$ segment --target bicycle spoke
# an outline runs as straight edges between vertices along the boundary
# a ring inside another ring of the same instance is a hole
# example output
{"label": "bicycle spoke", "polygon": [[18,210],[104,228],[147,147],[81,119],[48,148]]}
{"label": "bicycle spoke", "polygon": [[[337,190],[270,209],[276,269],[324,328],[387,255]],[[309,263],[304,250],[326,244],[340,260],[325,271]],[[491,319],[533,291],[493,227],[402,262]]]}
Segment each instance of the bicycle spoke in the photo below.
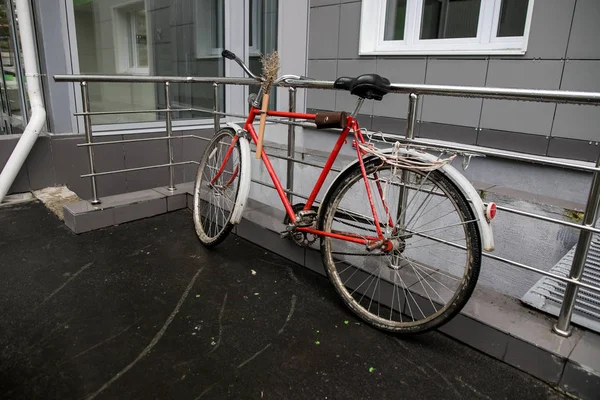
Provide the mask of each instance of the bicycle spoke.
{"label": "bicycle spoke", "polygon": [[[428,222],[423,224],[418,227],[411,227],[411,229],[419,229],[431,223],[436,222],[451,214],[455,212],[455,211],[456,210],[452,209],[445,214],[444,214],[438,217],[436,216],[435,218]],[[444,200],[440,202],[435,205],[429,209],[423,214],[425,214],[438,208],[443,202],[448,201],[447,199],[442,199]],[[406,226],[407,230],[410,227]]]}
{"label": "bicycle spoke", "polygon": [[478,221],[475,219],[471,220],[445,226],[446,227],[433,228],[426,230],[418,232],[408,231],[410,234],[415,235],[422,235],[423,233],[435,231],[445,230],[453,227],[467,225],[465,224],[476,222]]}
{"label": "bicycle spoke", "polygon": [[[434,243],[424,244],[425,245],[414,246],[414,243],[417,243],[426,240],[431,240],[427,238],[422,238],[412,242],[406,244],[406,249],[415,250],[413,249],[428,247],[438,244],[438,242]],[[462,237],[453,239],[446,239],[445,241],[447,242],[454,243],[458,241],[464,241],[465,237],[463,235]],[[447,244],[445,243],[440,243],[443,244]]]}

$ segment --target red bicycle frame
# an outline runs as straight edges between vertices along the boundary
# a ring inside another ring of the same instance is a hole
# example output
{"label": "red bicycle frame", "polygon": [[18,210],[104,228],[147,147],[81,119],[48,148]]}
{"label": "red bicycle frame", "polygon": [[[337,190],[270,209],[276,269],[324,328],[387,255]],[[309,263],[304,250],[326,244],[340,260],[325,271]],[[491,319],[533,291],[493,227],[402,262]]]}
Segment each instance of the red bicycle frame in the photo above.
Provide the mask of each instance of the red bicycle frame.
{"label": "red bicycle frame", "polygon": [[[368,184],[367,175],[364,164],[363,154],[357,144],[356,151],[364,181],[366,186],[366,190],[378,237],[372,236],[360,236],[347,232],[328,232],[306,227],[297,227],[297,231],[305,232],[320,236],[326,236],[366,245],[367,247],[382,246],[386,248],[390,247],[383,235],[379,222],[370,186]],[[353,131],[356,144],[365,142],[357,121],[353,116],[347,116],[347,127],[342,131],[331,152],[306,202],[304,209],[310,210],[342,147],[346,142],[348,134]],[[292,222],[296,222],[296,216],[277,175],[272,166],[267,153],[263,147],[261,158],[289,217]],[[253,107],[250,111],[243,129],[249,133],[255,144],[259,140],[253,125],[255,118],[261,114],[261,110]],[[307,120],[315,120],[316,115],[292,112],[266,111],[268,116]],[[230,145],[222,165],[212,183],[221,173],[237,141],[237,135]],[[377,181],[377,189],[385,210],[389,214],[387,206],[384,201],[381,187]],[[393,222],[388,214],[388,222],[393,228]]]}

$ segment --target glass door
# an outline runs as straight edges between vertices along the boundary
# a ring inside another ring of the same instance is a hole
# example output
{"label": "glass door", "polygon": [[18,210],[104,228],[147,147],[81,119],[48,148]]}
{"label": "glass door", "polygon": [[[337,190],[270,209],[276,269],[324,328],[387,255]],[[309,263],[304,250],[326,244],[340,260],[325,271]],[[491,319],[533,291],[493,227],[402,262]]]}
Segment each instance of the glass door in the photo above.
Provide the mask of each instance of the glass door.
{"label": "glass door", "polygon": [[18,20],[16,16],[16,9],[13,0],[5,0],[0,6],[0,106],[0,134],[19,134],[23,132],[28,120],[28,104],[25,87],[26,83],[22,65],[22,55],[18,33]]}

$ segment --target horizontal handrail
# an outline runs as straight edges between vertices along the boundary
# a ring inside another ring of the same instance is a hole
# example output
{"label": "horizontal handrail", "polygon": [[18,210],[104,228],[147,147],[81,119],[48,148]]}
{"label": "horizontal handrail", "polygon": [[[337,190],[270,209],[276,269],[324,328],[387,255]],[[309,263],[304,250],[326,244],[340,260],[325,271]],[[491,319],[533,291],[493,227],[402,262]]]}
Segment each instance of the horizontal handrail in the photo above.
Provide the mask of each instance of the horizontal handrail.
{"label": "horizontal handrail", "polygon": [[182,162],[176,162],[154,165],[139,167],[117,170],[108,171],[102,172],[95,172],[87,174],[80,175],[81,178],[86,178],[93,177],[110,175],[114,174],[130,172],[139,171],[150,169],[163,168],[171,168],[174,166],[181,166],[190,164],[199,165],[199,163],[195,161],[186,161]]}
{"label": "horizontal handrail", "polygon": [[194,110],[191,108],[173,108],[169,109],[158,109],[132,110],[110,111],[86,112],[80,112],[72,114],[75,116],[84,116],[88,115],[92,116],[111,115],[129,114],[150,113],[157,113],[188,112]]}
{"label": "horizontal handrail", "polygon": [[[393,93],[461,97],[482,98],[572,104],[600,105],[600,93],[592,92],[557,90],[524,89],[508,88],[462,86],[415,84],[393,83],[391,87]],[[55,82],[76,82],[135,83],[199,83],[239,85],[260,85],[259,81],[250,78],[234,77],[189,77],[167,76],[140,76],[118,75],[54,75]],[[325,80],[295,79],[287,79],[277,83],[278,86],[287,87],[313,89],[334,89],[334,82]]]}
{"label": "horizontal handrail", "polygon": [[82,143],[78,144],[77,143],[77,147],[91,147],[104,145],[108,145],[128,143],[132,143],[152,141],[169,140],[181,139],[188,138],[193,138],[200,139],[205,141],[209,141],[211,139],[200,136],[194,135],[179,135],[171,137],[159,137],[141,138],[133,139],[117,140],[105,142]]}
{"label": "horizontal handrail", "polygon": [[[483,98],[557,103],[578,104],[600,105],[600,93],[592,92],[557,90],[524,89],[506,88],[441,85],[411,84],[393,83],[391,86],[391,92],[409,94],[460,97]],[[286,87],[321,89],[334,89],[332,81],[287,79],[285,82],[282,82],[278,85]]]}
{"label": "horizontal handrail", "polygon": [[260,86],[261,82],[250,78],[222,77],[192,77],[170,76],[145,76],[123,75],[54,75],[55,82],[85,82],[92,83],[96,82],[113,83],[195,83],[239,85],[253,85]]}

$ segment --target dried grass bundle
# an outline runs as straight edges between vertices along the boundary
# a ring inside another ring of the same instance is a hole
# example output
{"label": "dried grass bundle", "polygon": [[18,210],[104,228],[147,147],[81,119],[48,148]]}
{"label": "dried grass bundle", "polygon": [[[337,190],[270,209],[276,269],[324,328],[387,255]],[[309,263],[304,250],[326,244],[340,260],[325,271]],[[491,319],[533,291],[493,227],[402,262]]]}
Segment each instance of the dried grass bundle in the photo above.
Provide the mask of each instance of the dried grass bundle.
{"label": "dried grass bundle", "polygon": [[280,66],[280,58],[278,53],[279,52],[275,51],[270,54],[266,56],[261,55],[260,59],[262,66],[262,73],[263,81],[262,85],[263,93],[269,94],[272,86],[274,82],[277,77]]}
{"label": "dried grass bundle", "polygon": [[266,56],[261,56],[262,69],[263,73],[262,72],[263,81],[261,86],[263,95],[260,120],[258,141],[256,151],[256,158],[260,159],[262,155],[262,151],[266,118],[266,113],[268,110],[268,105],[272,86],[277,77],[280,66],[280,60],[278,52],[275,51]]}

